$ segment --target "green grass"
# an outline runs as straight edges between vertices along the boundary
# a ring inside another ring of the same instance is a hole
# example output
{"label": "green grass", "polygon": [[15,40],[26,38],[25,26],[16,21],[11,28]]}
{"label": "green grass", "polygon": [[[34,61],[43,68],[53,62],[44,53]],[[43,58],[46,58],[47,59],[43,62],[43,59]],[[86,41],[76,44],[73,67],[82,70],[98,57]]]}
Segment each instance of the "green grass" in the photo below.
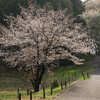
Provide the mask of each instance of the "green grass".
{"label": "green grass", "polygon": [[[17,91],[3,91],[1,92],[0,93],[0,99],[17,99]],[[45,90],[46,98],[46,99],[50,99],[51,97],[51,99],[56,96],[58,95],[56,94],[58,94],[62,91],[60,86],[54,89],[53,90],[53,95],[51,95],[51,91],[50,88],[49,88]],[[43,91],[41,88],[40,95],[39,97],[39,92],[35,93],[34,92],[32,96],[34,97],[32,98],[43,98]],[[29,98],[29,94],[27,97],[27,92],[25,91],[20,91],[20,92],[22,96],[22,98]],[[65,88],[65,86],[62,87]],[[68,86],[69,86],[69,85],[68,84]]]}
{"label": "green grass", "polygon": [[32,86],[30,82],[26,77],[26,76],[20,73],[16,72],[8,71],[10,72],[0,73],[0,91],[2,91],[9,90],[7,91],[17,90],[18,87],[20,90],[26,90],[28,88],[32,88]]}
{"label": "green grass", "polygon": [[[27,94],[26,90],[30,88],[31,90],[32,88],[32,86],[30,82],[26,77],[26,75],[22,75],[25,73],[22,74],[17,72],[8,72],[6,73],[1,73],[0,76],[0,99],[16,99],[17,97],[17,91],[15,91],[19,88],[22,95],[22,98],[29,98],[29,96],[27,96]],[[61,80],[62,81],[65,82],[63,81],[68,80],[68,74],[69,72],[71,78],[73,74],[74,75],[76,71],[77,79],[82,80],[83,80],[82,74],[82,70],[85,74],[87,72],[91,73],[92,71],[92,67],[94,67],[90,64],[92,63],[86,62],[82,65],[78,66],[75,65],[71,66],[61,66],[54,69],[53,70],[54,75],[52,76],[53,75],[49,75],[52,73],[47,74],[49,73],[45,73],[43,77],[42,86],[40,87],[45,86],[46,88],[46,98],[52,98],[61,92],[61,89],[60,84],[58,88],[53,89],[53,94],[51,97],[50,92],[50,87],[52,82],[57,79],[59,81],[59,85]],[[35,98],[43,98],[43,92],[41,88],[41,96],[39,97],[39,93],[37,92],[38,93],[33,93],[33,97]],[[90,57],[88,61],[91,60]],[[86,79],[88,79],[87,76]]]}
{"label": "green grass", "polygon": [[70,77],[75,76],[75,71],[76,73],[76,78],[81,80],[82,79],[83,79],[82,75],[82,71],[85,73],[89,72],[90,74],[92,71],[92,67],[93,67],[90,63],[86,62],[85,63],[85,64],[78,66],[79,65],[67,66],[62,66],[58,67],[53,70],[54,76],[51,76],[47,74],[44,75],[43,80],[43,84],[41,85],[45,85],[43,86],[49,87],[53,81],[57,79],[57,80],[62,81],[64,81],[68,79],[68,72],[70,76]]}

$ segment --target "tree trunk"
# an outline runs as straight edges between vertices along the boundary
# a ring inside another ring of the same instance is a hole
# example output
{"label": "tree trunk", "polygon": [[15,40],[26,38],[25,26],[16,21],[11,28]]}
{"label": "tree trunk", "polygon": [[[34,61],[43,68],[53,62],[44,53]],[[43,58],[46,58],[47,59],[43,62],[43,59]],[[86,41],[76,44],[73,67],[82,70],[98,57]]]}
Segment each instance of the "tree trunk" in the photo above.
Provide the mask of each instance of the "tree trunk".
{"label": "tree trunk", "polygon": [[35,83],[34,84],[34,91],[37,92],[39,91],[39,83],[37,82]]}
{"label": "tree trunk", "polygon": [[[34,74],[32,74],[32,77],[29,77],[30,80],[32,84],[34,89],[34,92],[38,92],[39,91],[39,84],[41,84],[42,78],[45,71],[45,67],[44,66],[41,66],[43,68],[40,70],[38,70],[34,77]],[[28,73],[27,74],[29,76]],[[35,77],[35,78],[34,78]]]}

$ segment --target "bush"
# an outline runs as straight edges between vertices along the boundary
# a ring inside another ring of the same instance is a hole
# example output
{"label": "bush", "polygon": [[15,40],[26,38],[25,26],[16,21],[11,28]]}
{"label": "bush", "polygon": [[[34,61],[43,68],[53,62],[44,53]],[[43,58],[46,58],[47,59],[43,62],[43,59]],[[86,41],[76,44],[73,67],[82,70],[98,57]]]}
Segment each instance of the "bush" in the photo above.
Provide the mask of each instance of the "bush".
{"label": "bush", "polygon": [[59,84],[57,79],[53,81],[52,86],[53,89],[59,87]]}

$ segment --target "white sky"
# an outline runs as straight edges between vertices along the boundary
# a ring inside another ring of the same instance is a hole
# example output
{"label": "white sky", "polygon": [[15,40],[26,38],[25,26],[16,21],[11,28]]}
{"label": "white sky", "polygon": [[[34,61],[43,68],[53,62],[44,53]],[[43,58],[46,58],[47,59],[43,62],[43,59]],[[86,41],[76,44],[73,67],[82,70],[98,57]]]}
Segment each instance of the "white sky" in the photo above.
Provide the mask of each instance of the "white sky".
{"label": "white sky", "polygon": [[83,2],[88,0],[81,0]]}

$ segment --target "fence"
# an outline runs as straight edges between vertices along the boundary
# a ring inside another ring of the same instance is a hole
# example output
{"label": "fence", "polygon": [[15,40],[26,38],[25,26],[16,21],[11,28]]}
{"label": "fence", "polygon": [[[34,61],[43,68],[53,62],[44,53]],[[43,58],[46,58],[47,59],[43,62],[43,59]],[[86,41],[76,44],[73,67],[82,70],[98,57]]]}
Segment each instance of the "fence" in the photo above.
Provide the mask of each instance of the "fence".
{"label": "fence", "polygon": [[[70,77],[69,73],[68,76],[68,80],[64,81],[65,82],[61,81],[60,83],[62,84],[60,84],[61,90],[63,90],[65,86],[65,89],[69,83],[70,84],[75,81],[78,79],[76,78],[78,78],[76,73]],[[83,79],[85,80],[87,76],[88,79],[89,77],[89,73],[84,73],[82,72]],[[43,98],[46,98],[45,86],[44,88],[43,86]],[[32,91],[27,90],[27,91],[28,96],[30,91],[30,100],[32,100]],[[53,95],[53,89],[52,84],[50,90],[51,95]],[[21,100],[21,94],[19,92],[19,88],[18,90],[19,96],[19,100]]]}
{"label": "fence", "polygon": [[[70,74],[68,74],[68,79],[64,81],[60,81],[60,85],[61,89],[62,90],[72,83],[72,82],[76,81],[78,77],[76,72],[75,71],[74,75],[70,76]],[[29,95],[30,99],[31,100],[32,100],[32,95],[34,93],[30,90],[25,91],[28,93],[25,95]],[[86,77],[89,78],[89,73],[88,72],[86,73],[82,72],[82,76],[85,81]],[[22,95],[19,90],[18,88],[17,93],[17,98],[20,100],[21,100],[22,96],[21,98]],[[45,87],[43,85],[42,89],[43,93],[43,98],[47,98],[46,97]],[[53,88],[51,84],[50,91],[50,95],[53,95]],[[1,99],[0,98],[0,100],[1,100]]]}

